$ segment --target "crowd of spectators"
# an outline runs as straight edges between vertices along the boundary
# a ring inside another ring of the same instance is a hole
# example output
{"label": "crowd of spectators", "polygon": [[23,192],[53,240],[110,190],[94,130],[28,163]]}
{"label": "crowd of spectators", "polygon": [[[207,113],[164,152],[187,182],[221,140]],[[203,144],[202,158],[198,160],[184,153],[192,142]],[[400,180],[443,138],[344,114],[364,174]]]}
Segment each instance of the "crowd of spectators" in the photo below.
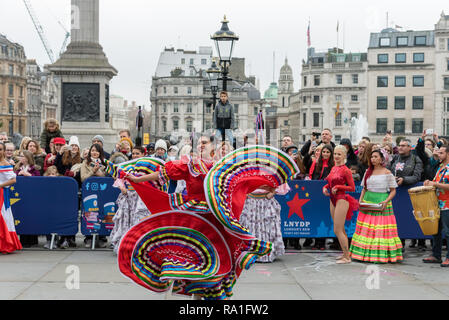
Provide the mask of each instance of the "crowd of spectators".
{"label": "crowd of spectators", "polygon": [[[405,137],[399,137],[394,141],[390,131],[385,135],[381,143],[373,143],[369,137],[365,137],[354,147],[349,139],[342,139],[339,143],[347,148],[347,160],[346,165],[352,172],[354,181],[361,181],[369,166],[369,160],[374,150],[384,149],[388,154],[387,167],[395,177],[398,186],[413,186],[420,182],[433,179],[440,166],[438,155],[439,148],[448,145],[448,140],[439,136],[435,133],[427,134],[428,131],[424,131],[421,137],[415,142]],[[335,147],[331,130],[325,129],[320,133],[313,133],[310,139],[301,148],[293,143],[292,136],[283,136],[281,149],[295,159],[302,173],[295,178],[299,180],[325,180],[330,171],[334,165],[333,158],[333,151]],[[310,247],[316,250],[326,250],[326,239],[320,239],[306,239],[303,244],[304,247]],[[411,239],[409,247],[416,247],[423,252],[427,247],[424,240]],[[291,239],[284,241],[286,245],[290,245],[297,249],[302,249],[299,239]],[[339,243],[335,241],[330,244],[330,249],[339,249]],[[401,240],[405,247],[405,238]]]}
{"label": "crowd of spectators", "polygon": [[[6,147],[5,152],[6,159],[14,168],[15,173],[19,176],[30,177],[42,176],[51,177],[63,176],[75,179],[80,186],[89,177],[106,177],[105,159],[117,164],[132,160],[134,155],[156,157],[167,161],[179,159],[183,155],[191,154],[192,146],[188,143],[177,145],[164,140],[159,140],[144,146],[134,146],[129,130],[121,130],[118,135],[117,142],[112,150],[104,150],[105,140],[101,135],[92,136],[91,145],[81,147],[78,136],[65,137],[57,120],[49,119],[45,123],[39,142],[29,137],[23,137],[18,145],[10,142],[6,133],[0,133],[0,141],[4,142]],[[351,170],[355,181],[361,181],[369,165],[369,160],[373,150],[384,149],[389,155],[387,168],[393,173],[399,186],[410,186],[426,180],[432,180],[439,167],[438,148],[448,144],[447,140],[434,133],[428,136],[425,131],[418,140],[413,142],[404,137],[398,137],[394,142],[391,133],[387,133],[381,143],[373,143],[369,137],[365,137],[354,146],[349,139],[342,139],[339,143],[347,148],[347,165]],[[332,130],[325,129],[320,133],[313,133],[310,139],[301,146],[295,145],[291,136],[284,136],[281,143],[281,149],[294,158],[301,172],[294,178],[298,180],[325,180],[334,165],[333,152],[336,145],[333,141]],[[306,239],[302,246],[300,239],[284,240],[286,246],[290,245],[297,249],[308,247],[317,250],[325,250],[328,244],[330,249],[339,249],[338,241],[327,243],[326,239]],[[234,149],[230,143],[224,143],[215,150],[215,158],[219,159]],[[58,246],[64,248],[76,246],[73,236],[59,238]],[[24,247],[35,246],[37,242],[37,236],[21,236]],[[425,250],[426,245],[424,240],[412,240],[410,246]],[[182,189],[183,185],[178,183],[171,186],[172,191]],[[101,237],[99,247],[106,247],[106,239]],[[86,237],[85,242],[88,247],[91,243],[91,237]],[[197,145],[201,149],[201,137]]]}

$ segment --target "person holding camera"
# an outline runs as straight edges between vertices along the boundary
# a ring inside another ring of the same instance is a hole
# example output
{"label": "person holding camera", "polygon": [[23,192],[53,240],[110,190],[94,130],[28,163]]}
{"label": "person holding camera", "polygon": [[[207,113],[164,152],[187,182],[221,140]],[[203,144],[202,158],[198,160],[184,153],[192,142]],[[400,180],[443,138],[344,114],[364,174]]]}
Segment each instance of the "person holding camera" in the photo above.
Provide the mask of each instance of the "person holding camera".
{"label": "person holding camera", "polygon": [[[301,149],[301,154],[304,158],[307,154],[311,155],[314,153],[315,149],[317,146],[322,144],[326,145],[330,144],[335,149],[335,145],[332,141],[333,136],[331,130],[327,128],[323,130],[321,134],[317,133],[313,133],[311,139],[307,141],[303,147]],[[320,138],[321,136],[321,140],[320,142]]]}

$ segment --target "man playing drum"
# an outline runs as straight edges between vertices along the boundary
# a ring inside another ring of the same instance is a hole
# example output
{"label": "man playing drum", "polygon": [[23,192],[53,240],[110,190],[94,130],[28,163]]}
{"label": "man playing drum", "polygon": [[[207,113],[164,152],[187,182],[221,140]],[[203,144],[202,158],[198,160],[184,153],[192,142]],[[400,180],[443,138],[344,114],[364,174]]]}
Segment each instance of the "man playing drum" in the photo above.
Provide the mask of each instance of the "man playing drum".
{"label": "man playing drum", "polygon": [[441,165],[433,181],[426,180],[423,186],[434,186],[437,190],[437,194],[440,210],[440,219],[439,223],[438,234],[433,236],[433,256],[423,259],[423,263],[440,263],[442,267],[449,267],[449,250],[448,250],[445,261],[443,263],[441,258],[442,254],[442,238],[449,239],[449,145],[444,145],[439,150],[439,160],[441,161]]}

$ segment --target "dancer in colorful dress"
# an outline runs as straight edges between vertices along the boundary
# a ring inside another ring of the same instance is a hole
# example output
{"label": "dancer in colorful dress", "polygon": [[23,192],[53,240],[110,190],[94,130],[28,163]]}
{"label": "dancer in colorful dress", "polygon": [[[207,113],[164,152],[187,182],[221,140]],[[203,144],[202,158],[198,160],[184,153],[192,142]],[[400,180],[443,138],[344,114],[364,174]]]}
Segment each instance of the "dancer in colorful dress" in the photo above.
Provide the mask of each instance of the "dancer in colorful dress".
{"label": "dancer in colorful dress", "polygon": [[5,254],[10,253],[23,248],[16,233],[14,221],[10,204],[9,187],[16,183],[16,176],[11,165],[5,160],[5,145],[0,142],[0,203],[1,207],[0,224],[0,253]]}
{"label": "dancer in colorful dress", "polygon": [[334,157],[335,165],[326,179],[328,183],[323,189],[323,195],[330,197],[330,208],[332,219],[334,222],[334,232],[337,237],[343,252],[342,256],[338,257],[337,264],[346,264],[351,263],[348,241],[348,238],[345,229],[345,220],[351,220],[354,211],[357,211],[359,206],[357,200],[345,193],[348,192],[355,192],[355,184],[350,169],[345,165],[347,156],[347,152],[345,147],[340,145],[334,148]]}
{"label": "dancer in colorful dress", "polygon": [[395,197],[397,185],[395,178],[390,171],[385,168],[387,164],[387,153],[383,150],[376,150],[371,153],[369,167],[362,181],[363,190],[360,199],[360,203],[382,204],[382,211],[372,211],[360,210],[357,221],[356,231],[353,236],[350,250],[352,258],[363,262],[384,263],[395,263],[403,260],[402,253],[402,244],[398,236],[397,226],[391,201]]}
{"label": "dancer in colorful dress", "polygon": [[280,215],[281,211],[281,207],[275,196],[276,194],[281,195],[286,195],[290,189],[287,184],[285,184],[275,190],[275,192],[270,192],[265,190],[259,189],[248,195],[240,217],[240,224],[245,227],[258,239],[273,243],[273,248],[270,254],[258,258],[257,262],[268,263],[273,262],[276,258],[285,254],[285,246],[283,240],[281,228],[281,220]]}
{"label": "dancer in colorful dress", "polygon": [[[121,192],[116,202],[117,204],[117,211],[113,219],[114,227],[110,235],[110,240],[114,253],[117,254],[120,241],[123,236],[128,230],[150,214],[150,213],[132,186],[127,182],[121,179],[115,179],[114,187],[120,188]],[[137,160],[143,158],[145,154],[145,150],[141,147],[134,147],[132,151],[132,160]],[[134,162],[132,163],[142,163],[142,161]],[[108,164],[110,162],[106,160]]]}
{"label": "dancer in colorful dress", "polygon": [[[248,147],[237,150],[226,156],[214,165],[209,161],[212,149],[202,145],[195,157],[169,162],[159,168],[159,172],[140,177],[127,177],[150,211],[152,215],[128,231],[121,241],[118,256],[119,268],[122,273],[138,284],[156,292],[165,292],[172,287],[174,293],[186,295],[196,295],[208,300],[229,298],[236,281],[243,270],[249,268],[259,257],[268,254],[271,250],[271,244],[257,239],[238,223],[246,195],[261,187],[271,192],[284,183],[298,172],[296,165],[288,156],[276,149],[269,147]],[[187,195],[169,194],[158,190],[144,181],[159,181],[163,183],[169,179],[182,179],[186,181]]]}

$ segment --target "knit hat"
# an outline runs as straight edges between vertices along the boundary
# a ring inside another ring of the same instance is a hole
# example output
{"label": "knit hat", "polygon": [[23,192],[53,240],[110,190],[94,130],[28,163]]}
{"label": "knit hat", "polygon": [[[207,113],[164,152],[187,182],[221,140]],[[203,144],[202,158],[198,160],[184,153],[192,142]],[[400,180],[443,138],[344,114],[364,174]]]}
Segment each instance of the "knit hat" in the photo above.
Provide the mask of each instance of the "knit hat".
{"label": "knit hat", "polygon": [[56,146],[56,144],[60,145],[64,145],[66,144],[66,140],[65,139],[60,137],[56,137],[55,139],[54,137],[54,142],[53,142]]}
{"label": "knit hat", "polygon": [[166,152],[167,150],[167,145],[165,141],[161,139],[157,141],[155,145],[155,150],[158,150],[156,149],[161,148],[165,150]]}
{"label": "knit hat", "polygon": [[104,139],[101,135],[97,135],[93,137],[92,140],[92,141],[97,140],[101,141],[101,142],[104,146]]}
{"label": "knit hat", "polygon": [[80,144],[77,136],[71,136],[70,140],[69,141],[69,146],[75,145],[79,146],[77,147],[80,148]]}
{"label": "knit hat", "polygon": [[126,137],[124,137],[120,140],[120,144],[121,143],[124,141],[128,142],[132,150],[133,146],[132,140]]}

